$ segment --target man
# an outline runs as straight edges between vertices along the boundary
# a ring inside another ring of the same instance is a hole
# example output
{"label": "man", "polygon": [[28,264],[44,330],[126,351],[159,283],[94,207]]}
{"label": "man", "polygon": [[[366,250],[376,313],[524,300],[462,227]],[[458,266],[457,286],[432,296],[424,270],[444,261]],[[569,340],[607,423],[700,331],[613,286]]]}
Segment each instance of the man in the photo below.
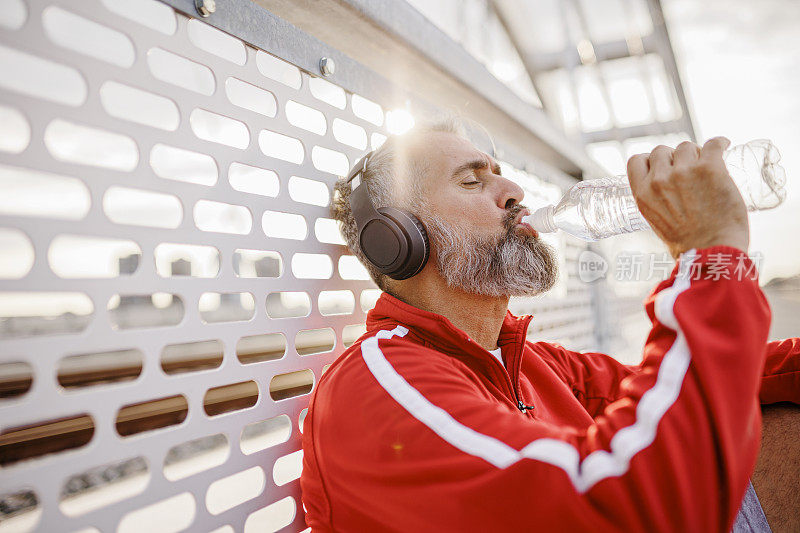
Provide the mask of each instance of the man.
{"label": "man", "polygon": [[[350,249],[362,260],[383,293],[367,318],[367,332],[339,357],[317,383],[304,425],[302,488],[308,523],[314,531],[729,531],[740,508],[758,455],[762,421],[758,402],[800,402],[800,339],[766,343],[771,311],[754,278],[740,275],[702,276],[719,253],[734,256],[749,268],[747,211],[722,163],[723,139],[712,139],[702,148],[685,142],[675,150],[661,146],[628,162],[632,186],[642,212],[678,261],[670,278],[658,284],[645,306],[653,324],[640,366],[626,366],[601,353],[576,353],[555,344],[525,340],[531,316],[516,317],[507,310],[510,296],[531,296],[550,289],[557,276],[554,253],[529,226],[517,224],[526,211],[519,203],[524,191],[502,176],[495,160],[478,150],[450,124],[391,140],[369,157],[356,182],[338,181],[333,209]],[[348,195],[356,184],[367,185],[373,205],[402,207],[422,221],[430,241],[430,256],[416,275],[394,280],[369,261],[362,251]]]}

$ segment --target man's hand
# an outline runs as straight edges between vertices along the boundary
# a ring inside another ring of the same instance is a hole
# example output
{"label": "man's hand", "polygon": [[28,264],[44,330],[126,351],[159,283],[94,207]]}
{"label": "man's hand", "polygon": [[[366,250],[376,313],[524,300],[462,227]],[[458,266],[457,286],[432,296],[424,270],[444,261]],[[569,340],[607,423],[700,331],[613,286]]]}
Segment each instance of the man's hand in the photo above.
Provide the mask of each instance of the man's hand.
{"label": "man's hand", "polygon": [[628,161],[627,170],[633,195],[642,214],[662,241],[667,245],[672,256],[676,258],[683,252],[693,248],[702,248],[718,245],[728,245],[747,252],[749,244],[749,229],[746,207],[740,193],[729,175],[721,154],[731,142],[721,136],[707,141],[702,149],[697,145],[688,141],[681,143],[676,150],[660,144],[649,154],[637,154]]}

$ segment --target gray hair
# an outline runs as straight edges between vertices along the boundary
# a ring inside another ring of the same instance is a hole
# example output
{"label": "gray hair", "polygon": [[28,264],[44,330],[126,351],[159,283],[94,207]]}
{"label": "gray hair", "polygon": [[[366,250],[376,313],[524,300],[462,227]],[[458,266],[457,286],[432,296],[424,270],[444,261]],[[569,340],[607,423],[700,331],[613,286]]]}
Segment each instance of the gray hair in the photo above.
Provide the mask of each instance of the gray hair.
{"label": "gray hair", "polygon": [[[444,132],[466,137],[466,129],[461,119],[457,117],[449,117],[413,129],[404,135],[390,137],[373,154],[368,160],[366,170],[362,173],[361,182],[366,185],[371,201],[376,209],[389,206],[410,211],[416,215],[425,204],[422,184],[428,168],[427,162],[414,159],[408,156],[410,147],[424,136],[434,132]],[[349,197],[352,187],[342,178],[335,183],[331,212],[332,217],[339,222],[340,231],[350,250],[366,268],[371,278],[381,290],[391,293],[391,279],[372,265],[360,249],[358,238],[358,229],[350,207]]]}

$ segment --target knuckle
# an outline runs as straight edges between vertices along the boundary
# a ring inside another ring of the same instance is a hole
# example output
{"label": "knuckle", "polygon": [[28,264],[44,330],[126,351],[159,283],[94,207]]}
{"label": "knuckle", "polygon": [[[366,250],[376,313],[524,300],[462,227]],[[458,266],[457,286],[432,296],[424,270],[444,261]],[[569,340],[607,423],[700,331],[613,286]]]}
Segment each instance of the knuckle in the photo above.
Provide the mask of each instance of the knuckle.
{"label": "knuckle", "polygon": [[665,145],[658,145],[653,149],[653,153],[660,152],[671,152],[674,150],[673,149]]}

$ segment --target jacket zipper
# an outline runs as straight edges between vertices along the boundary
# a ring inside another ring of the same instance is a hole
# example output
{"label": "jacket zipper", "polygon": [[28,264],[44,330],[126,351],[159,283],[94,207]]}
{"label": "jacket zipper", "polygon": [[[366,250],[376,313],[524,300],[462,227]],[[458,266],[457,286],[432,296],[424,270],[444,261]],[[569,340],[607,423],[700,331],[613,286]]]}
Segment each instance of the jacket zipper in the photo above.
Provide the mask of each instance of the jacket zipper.
{"label": "jacket zipper", "polygon": [[[516,400],[517,407],[523,414],[527,416],[527,411],[533,411],[535,407],[533,404],[527,405],[521,401],[522,394],[519,385],[519,368],[521,364],[521,358],[525,348],[525,339],[524,335],[527,331],[528,326],[532,317],[525,317],[524,328],[521,328],[523,338],[514,345],[518,346],[518,350],[514,352],[513,364],[512,368],[513,375],[506,369],[506,373],[509,377],[509,381],[512,385],[514,392],[514,396]],[[519,335],[519,329],[517,334]]]}
{"label": "jacket zipper", "polygon": [[[520,398],[521,394],[518,385],[514,383],[512,378],[507,368],[504,367],[502,363],[493,356],[489,357],[502,369],[502,373],[508,386],[508,389],[512,396],[517,408],[522,414],[527,415],[526,411],[535,409],[534,405],[525,405]],[[521,348],[524,352],[524,343]]]}

